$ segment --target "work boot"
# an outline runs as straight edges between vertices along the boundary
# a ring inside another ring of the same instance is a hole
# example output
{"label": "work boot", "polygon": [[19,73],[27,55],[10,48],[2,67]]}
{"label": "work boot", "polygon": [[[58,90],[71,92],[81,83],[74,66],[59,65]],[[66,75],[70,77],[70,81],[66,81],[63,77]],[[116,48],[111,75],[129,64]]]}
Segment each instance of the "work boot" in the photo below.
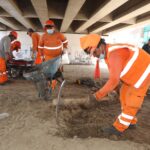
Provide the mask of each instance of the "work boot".
{"label": "work boot", "polygon": [[135,124],[129,124],[131,125],[127,128],[130,129],[136,129],[137,125]]}
{"label": "work boot", "polygon": [[111,135],[121,136],[122,132],[118,131],[115,127],[112,126],[108,128],[104,128],[103,130],[104,134],[108,136]]}

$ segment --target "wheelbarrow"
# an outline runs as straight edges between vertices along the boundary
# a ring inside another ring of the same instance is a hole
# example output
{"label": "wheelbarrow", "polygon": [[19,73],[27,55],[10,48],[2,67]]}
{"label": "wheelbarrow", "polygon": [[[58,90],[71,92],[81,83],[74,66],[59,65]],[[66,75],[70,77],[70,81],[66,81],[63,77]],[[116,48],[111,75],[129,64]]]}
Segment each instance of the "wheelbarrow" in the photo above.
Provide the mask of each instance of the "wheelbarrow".
{"label": "wheelbarrow", "polygon": [[36,66],[30,70],[29,70],[23,74],[24,78],[25,78],[34,82],[36,86],[37,92],[38,90],[39,97],[43,98],[45,100],[49,100],[51,98],[52,90],[51,86],[52,80],[57,80],[60,84],[57,100],[56,111],[56,117],[57,117],[59,105],[61,100],[60,100],[61,98],[62,90],[65,84],[65,79],[64,81],[63,75],[59,68],[60,68],[61,61],[61,57],[57,57],[55,58],[50,60],[42,63],[42,64]]}
{"label": "wheelbarrow", "polygon": [[7,61],[7,68],[9,77],[14,78],[22,77],[24,71],[25,72],[28,70],[32,69],[33,65],[33,60],[27,60],[21,59],[17,60],[13,59],[11,59]]}

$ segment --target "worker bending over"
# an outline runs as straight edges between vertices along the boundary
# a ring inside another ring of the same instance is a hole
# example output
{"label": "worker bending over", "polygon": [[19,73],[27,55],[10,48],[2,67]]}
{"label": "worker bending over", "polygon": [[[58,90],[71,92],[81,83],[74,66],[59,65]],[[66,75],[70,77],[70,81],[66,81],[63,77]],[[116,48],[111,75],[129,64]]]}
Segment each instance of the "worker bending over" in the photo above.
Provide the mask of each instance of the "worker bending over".
{"label": "worker bending over", "polygon": [[12,57],[12,51],[10,50],[11,44],[11,42],[17,39],[17,35],[18,36],[16,31],[11,31],[9,35],[3,37],[0,42],[0,85],[3,85],[8,82],[8,80],[6,68],[6,63],[8,59]]}
{"label": "worker bending over", "polygon": [[85,36],[80,39],[80,43],[83,50],[88,54],[92,55],[101,59],[105,59],[106,64],[108,65],[109,73],[109,79],[103,87],[94,94],[90,96],[90,102],[100,102],[107,94],[115,89],[119,83],[120,79],[122,82],[122,86],[120,90],[120,99],[122,112],[121,113],[117,118],[112,127],[104,129],[104,133],[119,135],[124,132],[127,128],[135,127],[137,120],[136,115],[138,111],[141,107],[148,88],[150,84],[150,55],[146,53],[143,49],[138,48],[132,45],[126,44],[113,44],[115,45],[107,44],[105,43],[104,39],[102,39],[100,35],[95,34],[92,34]]}

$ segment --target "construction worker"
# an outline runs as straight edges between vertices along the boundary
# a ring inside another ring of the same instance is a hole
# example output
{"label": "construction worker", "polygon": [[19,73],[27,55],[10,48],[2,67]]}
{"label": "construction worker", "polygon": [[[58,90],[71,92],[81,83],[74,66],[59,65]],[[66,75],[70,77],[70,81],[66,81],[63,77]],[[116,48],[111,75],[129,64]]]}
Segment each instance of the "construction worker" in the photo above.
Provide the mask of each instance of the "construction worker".
{"label": "construction worker", "polygon": [[44,60],[46,61],[52,59],[61,55],[62,55],[64,49],[67,48],[68,42],[64,35],[62,33],[58,32],[56,32],[55,27],[55,25],[53,21],[51,20],[47,20],[45,24],[44,31],[45,29],[45,33],[42,36],[40,40],[39,46],[39,50],[40,50]]}
{"label": "construction worker", "polygon": [[9,35],[3,37],[0,42],[0,85],[3,85],[8,82],[8,80],[6,68],[6,61],[10,58],[12,57],[12,53],[10,49],[11,43],[12,41],[16,40],[18,35],[16,31],[11,31],[9,34]]}
{"label": "construction worker", "polygon": [[81,46],[87,54],[93,55],[93,56],[101,59],[105,59],[106,64],[108,65],[109,73],[109,79],[105,85],[99,90],[95,93],[90,95],[89,102],[89,104],[96,104],[103,100],[101,99],[107,95],[107,94],[115,89],[119,83],[120,79],[123,82],[122,86],[120,90],[120,95],[121,107],[122,111],[114,123],[110,128],[105,128],[103,132],[110,135],[114,134],[115,135],[120,135],[128,128],[132,128],[136,126],[137,120],[136,115],[142,104],[148,88],[150,84],[150,55],[147,54],[144,50],[128,44],[113,44],[115,45],[106,44],[104,40],[102,39],[100,35],[95,34],[91,34],[86,36],[85,36],[80,39]]}
{"label": "construction worker", "polygon": [[[50,20],[47,20],[44,27],[45,32],[41,37],[38,48],[41,56],[43,60],[42,64],[36,66],[35,71],[34,71],[30,74],[24,74],[24,77],[35,82],[39,95],[39,97],[43,98],[45,100],[49,100],[49,97],[51,89],[54,88],[52,84],[51,86],[51,82],[49,82],[51,87],[51,88],[48,88],[48,84],[47,79],[51,80],[50,81],[55,79],[57,73],[57,77],[58,79],[58,75],[62,80],[62,74],[58,71],[61,63],[61,56],[63,52],[64,48],[67,48],[67,41],[63,34],[59,32],[56,32],[54,22]],[[56,85],[56,82],[54,82],[52,83]]]}
{"label": "construction worker", "polygon": [[40,38],[40,35],[31,28],[29,28],[27,32],[27,34],[31,37],[32,41],[32,58],[35,59],[35,62],[34,62],[37,66],[37,64],[41,64],[42,62],[40,54],[38,51],[38,47]]}
{"label": "construction worker", "polygon": [[[43,56],[43,61],[47,61],[55,58],[62,55],[63,54],[63,50],[67,48],[68,42],[68,41],[65,36],[61,33],[60,32],[56,32],[56,30],[54,22],[51,20],[47,20],[45,23],[45,24],[44,28],[45,32],[42,36],[40,40],[39,46],[39,50],[41,51],[42,58]],[[55,81],[54,79],[52,82],[52,89],[54,89],[57,83],[56,79]]]}

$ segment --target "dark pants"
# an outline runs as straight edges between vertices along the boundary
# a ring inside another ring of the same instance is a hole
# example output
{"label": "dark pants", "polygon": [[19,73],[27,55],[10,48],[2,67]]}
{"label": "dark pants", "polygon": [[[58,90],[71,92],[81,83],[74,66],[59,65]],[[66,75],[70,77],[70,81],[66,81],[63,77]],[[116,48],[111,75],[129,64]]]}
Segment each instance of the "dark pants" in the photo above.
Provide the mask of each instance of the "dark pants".
{"label": "dark pants", "polygon": [[57,57],[57,58],[46,61],[39,65],[35,65],[37,66],[29,73],[26,73],[24,76],[26,79],[34,81],[35,84],[38,91],[40,97],[46,99],[47,97],[48,92],[49,92],[47,79],[51,80],[55,77],[54,76],[59,68],[61,61],[61,57]]}

